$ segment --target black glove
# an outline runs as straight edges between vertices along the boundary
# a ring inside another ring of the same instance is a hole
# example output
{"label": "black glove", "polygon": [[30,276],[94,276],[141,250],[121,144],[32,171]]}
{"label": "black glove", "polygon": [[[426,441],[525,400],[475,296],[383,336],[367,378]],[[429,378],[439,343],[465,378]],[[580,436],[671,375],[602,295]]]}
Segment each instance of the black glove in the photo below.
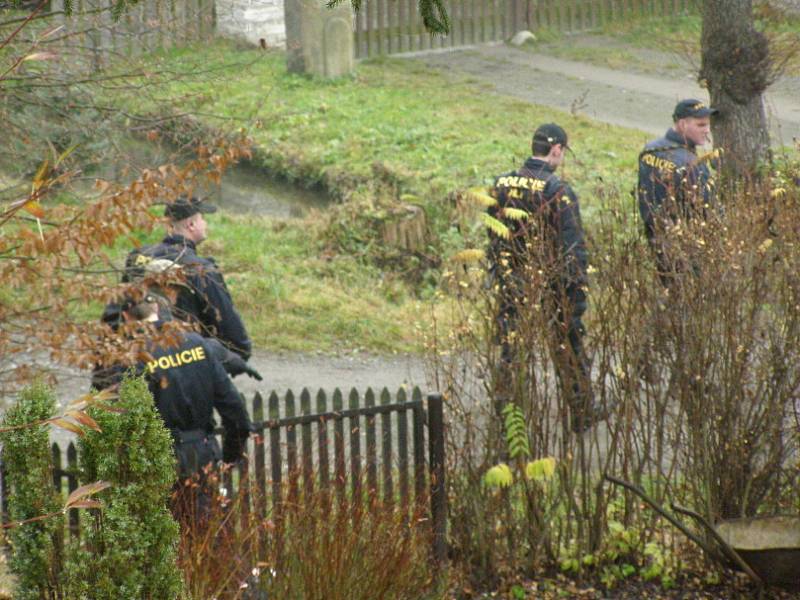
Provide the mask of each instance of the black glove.
{"label": "black glove", "polygon": [[258,381],[262,381],[263,379],[262,375],[255,369],[249,365],[245,365],[244,373],[250,377],[255,379]]}
{"label": "black glove", "polygon": [[258,371],[250,366],[239,356],[229,352],[228,355],[223,362],[223,366],[231,377],[235,377],[243,373],[259,381],[263,381],[263,378]]}
{"label": "black glove", "polygon": [[248,431],[230,431],[226,430],[223,435],[222,454],[223,461],[226,463],[236,463],[242,458],[247,448],[247,442],[250,432]]}

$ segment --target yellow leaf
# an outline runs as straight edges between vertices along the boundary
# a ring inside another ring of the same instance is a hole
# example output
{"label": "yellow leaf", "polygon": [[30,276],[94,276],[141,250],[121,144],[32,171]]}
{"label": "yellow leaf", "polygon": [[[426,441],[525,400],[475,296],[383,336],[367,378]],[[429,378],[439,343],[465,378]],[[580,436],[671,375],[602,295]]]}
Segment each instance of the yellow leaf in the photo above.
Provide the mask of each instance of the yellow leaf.
{"label": "yellow leaf", "polygon": [[516,221],[520,221],[528,219],[531,215],[525,210],[506,207],[503,211],[504,216]]}
{"label": "yellow leaf", "polygon": [[58,55],[52,52],[36,52],[26,56],[21,60],[26,61],[31,61],[50,60],[58,57]]}
{"label": "yellow leaf", "polygon": [[79,435],[84,435],[85,433],[83,429],[78,425],[66,419],[61,417],[57,417],[48,421],[55,426],[70,431]]}
{"label": "yellow leaf", "polygon": [[496,206],[497,200],[485,192],[485,190],[473,189],[469,189],[465,195],[465,199],[475,204],[486,207]]}
{"label": "yellow leaf", "polygon": [[93,483],[87,484],[80,487],[73,491],[69,496],[65,504],[65,508],[71,508],[74,504],[111,486],[108,482],[99,481]]}
{"label": "yellow leaf", "polygon": [[526,477],[532,480],[541,481],[550,479],[554,475],[556,462],[554,457],[547,457],[527,463],[525,469]]}
{"label": "yellow leaf", "polygon": [[481,213],[481,217],[483,220],[485,225],[496,235],[504,239],[510,239],[511,233],[507,226],[487,213]]}
{"label": "yellow leaf", "polygon": [[69,411],[65,415],[73,419],[82,425],[100,433],[101,429],[95,420],[85,413],[79,410],[74,411]]}
{"label": "yellow leaf", "polygon": [[72,145],[63,151],[57,158],[54,166],[58,166],[62,162],[78,147],[78,143]]}
{"label": "yellow leaf", "polygon": [[451,260],[455,262],[468,263],[474,263],[483,259],[485,255],[484,251],[481,249],[466,249],[457,253],[451,257]]}
{"label": "yellow leaf", "polygon": [[27,202],[23,205],[23,209],[30,214],[38,218],[42,218],[45,216],[45,212],[43,208],[39,202],[35,200],[32,200]]}
{"label": "yellow leaf", "polygon": [[101,508],[102,504],[96,500],[82,500],[71,504],[70,508],[76,509],[80,509]]}
{"label": "yellow leaf", "polygon": [[510,486],[513,482],[513,475],[508,465],[504,463],[501,463],[489,469],[486,473],[484,479],[487,486],[497,488],[502,488]]}
{"label": "yellow leaf", "polygon": [[49,171],[49,162],[46,158],[41,164],[36,173],[33,180],[32,185],[32,191],[34,192],[42,187]]}

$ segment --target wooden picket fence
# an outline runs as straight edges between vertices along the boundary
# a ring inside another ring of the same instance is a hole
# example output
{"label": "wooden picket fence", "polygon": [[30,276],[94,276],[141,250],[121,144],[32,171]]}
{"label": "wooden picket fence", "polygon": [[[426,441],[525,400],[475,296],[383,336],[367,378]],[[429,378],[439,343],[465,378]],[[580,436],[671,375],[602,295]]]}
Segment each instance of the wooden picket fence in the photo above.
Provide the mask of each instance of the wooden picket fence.
{"label": "wooden picket fence", "polygon": [[[443,0],[451,21],[451,33],[445,36],[431,34],[425,31],[419,11],[418,0],[362,0],[361,9],[354,17],[354,44],[357,58],[455,47],[508,40],[518,30],[553,29],[568,32],[592,30],[611,22],[631,19],[677,15],[693,10],[697,0]],[[62,17],[63,31],[58,34],[59,44],[71,50],[73,57],[82,57],[98,69],[111,57],[131,56],[161,48],[212,39],[216,26],[214,0],[152,0],[141,2],[114,21],[111,10],[113,0],[74,0],[72,17]],[[52,11],[63,11],[64,0],[52,0]]]}
{"label": "wooden picket fence", "polygon": [[117,20],[112,13],[113,0],[73,0],[71,16],[61,14],[64,8],[64,0],[51,0],[51,8],[58,17],[62,28],[54,38],[63,53],[68,53],[72,61],[82,61],[95,70],[102,67],[110,60],[117,59],[121,56],[136,56],[143,53],[198,41],[210,40],[214,34],[215,25],[214,0],[149,0],[139,3],[127,10]]}
{"label": "wooden picket fence", "polygon": [[416,0],[363,0],[360,13],[355,16],[355,45],[357,57],[362,58],[391,54],[439,49],[507,40],[519,30],[553,29],[566,32],[575,32],[596,29],[608,23],[637,18],[676,16],[693,9],[696,0],[443,0],[451,21],[451,33],[446,36],[429,34],[424,29]]}
{"label": "wooden picket fence", "polygon": [[[434,556],[440,561],[445,559],[446,505],[445,486],[443,405],[441,395],[430,393],[424,401],[420,389],[415,387],[409,396],[402,387],[394,396],[385,388],[377,394],[370,388],[362,396],[354,388],[346,398],[337,388],[330,399],[322,389],[314,397],[305,388],[297,398],[290,390],[282,400],[273,391],[265,401],[257,392],[248,407],[259,432],[249,440],[248,460],[239,465],[237,473],[227,472],[225,485],[230,496],[235,497],[240,489],[248,494],[246,501],[255,514],[265,516],[280,509],[282,502],[297,502],[312,495],[317,487],[334,488],[341,501],[352,491],[352,498],[360,498],[365,484],[370,496],[385,505],[422,508],[427,505],[432,527]],[[54,466],[53,483],[58,492],[71,492],[79,487],[77,447],[71,441],[64,451],[57,443],[52,445]],[[0,494],[3,522],[7,522],[8,493],[4,470],[0,460]],[[66,524],[73,537],[80,538],[80,522],[78,510],[70,510]],[[253,494],[246,492],[253,487],[258,491]]]}

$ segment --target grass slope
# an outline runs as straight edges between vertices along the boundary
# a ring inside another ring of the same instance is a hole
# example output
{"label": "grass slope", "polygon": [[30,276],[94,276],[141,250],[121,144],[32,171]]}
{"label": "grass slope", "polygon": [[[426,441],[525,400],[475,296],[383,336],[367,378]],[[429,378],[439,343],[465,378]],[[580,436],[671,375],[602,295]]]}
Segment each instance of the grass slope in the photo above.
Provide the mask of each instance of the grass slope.
{"label": "grass slope", "polygon": [[[426,209],[441,241],[437,251],[447,254],[461,248],[471,234],[473,242],[485,239],[477,222],[470,233],[458,228],[448,192],[488,183],[492,176],[515,168],[529,153],[530,133],[539,122],[558,121],[568,130],[577,157],[565,165],[565,175],[581,195],[585,219],[590,223],[601,205],[598,197],[625,198],[634,181],[636,155],[646,135],[492,94],[482,83],[429,70],[418,62],[387,58],[360,64],[355,75],[330,82],[286,73],[284,54],[243,47],[221,39],[209,45],[173,50],[147,57],[147,67],[152,73],[202,71],[205,76],[176,78],[151,89],[150,93],[113,99],[139,111],[154,111],[165,105],[190,113],[205,127],[230,131],[246,125],[258,150],[254,161],[267,170],[307,186],[322,186],[336,198],[369,197],[374,191],[370,184],[376,165],[399,185],[399,194],[413,194]],[[216,256],[224,269],[231,289],[258,346],[274,349],[331,351],[357,347],[380,352],[418,350],[412,329],[421,312],[417,298],[391,274],[354,258],[323,251],[321,217],[293,223],[223,216],[211,218],[212,234],[202,251]]]}

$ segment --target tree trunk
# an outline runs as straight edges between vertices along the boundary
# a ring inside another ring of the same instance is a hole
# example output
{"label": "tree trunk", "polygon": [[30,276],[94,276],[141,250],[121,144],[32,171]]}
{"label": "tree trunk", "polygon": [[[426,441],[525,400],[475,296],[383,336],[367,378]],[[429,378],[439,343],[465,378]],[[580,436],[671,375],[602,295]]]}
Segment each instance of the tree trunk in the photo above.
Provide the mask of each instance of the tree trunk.
{"label": "tree trunk", "polygon": [[721,112],[711,120],[715,146],[723,148],[723,164],[727,173],[746,177],[754,173],[758,164],[769,157],[770,143],[762,94],[772,81],[773,73],[768,38],[755,29],[752,0],[703,0],[701,4],[702,18],[702,61],[700,78],[708,87],[711,104]]}

